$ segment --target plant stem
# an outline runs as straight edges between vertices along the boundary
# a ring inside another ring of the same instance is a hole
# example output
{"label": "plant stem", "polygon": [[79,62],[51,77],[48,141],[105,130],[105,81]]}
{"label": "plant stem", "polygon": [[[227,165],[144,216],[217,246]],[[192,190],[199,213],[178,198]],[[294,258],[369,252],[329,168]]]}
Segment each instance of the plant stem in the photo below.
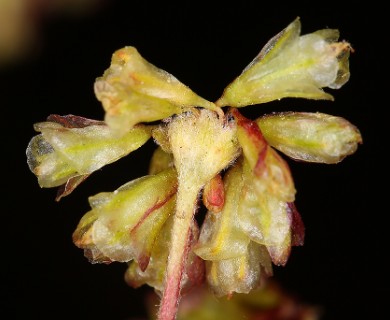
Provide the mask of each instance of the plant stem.
{"label": "plant stem", "polygon": [[167,265],[166,280],[163,294],[158,314],[158,320],[174,320],[176,317],[180,298],[181,282],[187,257],[189,244],[191,223],[194,217],[198,195],[200,188],[194,188],[194,186],[181,186],[179,185],[177,197],[176,211],[171,236],[171,242]]}

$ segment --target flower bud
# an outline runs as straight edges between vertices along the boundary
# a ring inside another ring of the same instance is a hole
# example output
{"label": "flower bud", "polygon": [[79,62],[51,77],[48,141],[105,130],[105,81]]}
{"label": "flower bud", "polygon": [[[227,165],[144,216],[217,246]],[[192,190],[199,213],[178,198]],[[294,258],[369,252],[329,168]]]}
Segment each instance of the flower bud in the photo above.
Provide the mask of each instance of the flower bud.
{"label": "flower bud", "polygon": [[225,200],[225,193],[223,180],[221,174],[218,174],[208,182],[203,189],[203,193],[202,197],[203,199],[203,203],[208,210],[217,213],[223,209]]}
{"label": "flower bud", "polygon": [[352,154],[357,150],[358,144],[362,143],[362,138],[359,129],[343,118],[320,113],[291,112],[281,113],[268,115],[258,118],[256,121],[268,143],[272,146],[293,159],[302,161],[332,164],[340,162],[347,156]]}

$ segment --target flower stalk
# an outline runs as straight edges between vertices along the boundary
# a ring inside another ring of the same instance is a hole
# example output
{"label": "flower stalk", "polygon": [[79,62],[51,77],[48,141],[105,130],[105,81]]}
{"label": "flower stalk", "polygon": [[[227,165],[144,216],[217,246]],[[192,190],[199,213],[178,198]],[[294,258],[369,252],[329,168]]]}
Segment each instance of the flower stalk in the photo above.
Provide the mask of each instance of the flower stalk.
{"label": "flower stalk", "polygon": [[181,186],[178,190],[176,207],[178,208],[176,211],[171,233],[171,242],[168,259],[164,291],[162,297],[158,315],[158,319],[165,320],[173,320],[175,317],[179,303],[182,278],[185,263],[189,249],[191,221],[193,221],[197,206],[199,188],[191,188],[191,186]]}
{"label": "flower stalk", "polygon": [[[170,148],[173,154],[175,165],[178,172],[178,188],[176,208],[171,235],[171,242],[167,264],[166,281],[159,312],[159,319],[170,320],[174,319],[177,310],[183,270],[190,234],[190,227],[197,209],[201,189],[210,181],[225,167],[238,156],[238,144],[234,137],[236,127],[223,124],[215,112],[205,109],[200,111],[195,111],[177,116],[168,126],[168,134],[170,138]],[[213,135],[215,139],[208,139]]]}

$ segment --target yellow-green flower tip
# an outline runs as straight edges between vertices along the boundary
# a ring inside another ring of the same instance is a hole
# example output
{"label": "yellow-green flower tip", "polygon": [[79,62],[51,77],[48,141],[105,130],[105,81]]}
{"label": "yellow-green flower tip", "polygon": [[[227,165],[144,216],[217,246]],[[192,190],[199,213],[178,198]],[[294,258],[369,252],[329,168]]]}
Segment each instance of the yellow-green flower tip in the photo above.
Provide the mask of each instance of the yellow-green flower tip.
{"label": "yellow-green flower tip", "polygon": [[337,89],[349,80],[349,68],[348,59],[351,48],[348,42],[336,42],[339,36],[338,30],[332,29],[326,29],[300,36],[301,26],[299,18],[297,18],[282,31],[271,39],[256,57],[232,83],[226,87],[222,96],[215,104],[220,107],[226,106],[239,107],[263,103],[288,97],[292,98],[323,99],[333,100],[332,96],[321,89],[325,87]]}

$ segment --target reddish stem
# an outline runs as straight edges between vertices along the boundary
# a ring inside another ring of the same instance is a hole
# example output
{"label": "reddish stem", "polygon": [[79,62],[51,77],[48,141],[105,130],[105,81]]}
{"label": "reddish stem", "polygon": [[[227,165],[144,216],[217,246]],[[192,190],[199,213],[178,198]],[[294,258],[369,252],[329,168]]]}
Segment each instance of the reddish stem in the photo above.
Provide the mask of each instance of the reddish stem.
{"label": "reddish stem", "polygon": [[171,233],[171,240],[167,265],[166,277],[164,290],[158,314],[158,320],[174,320],[177,314],[180,297],[181,284],[189,246],[190,246],[190,229],[192,220],[195,212],[198,193],[199,192],[198,188],[181,188],[179,184],[174,222]]}
{"label": "reddish stem", "polygon": [[[158,318],[160,320],[172,320],[176,318],[176,316],[179,304],[180,298],[181,282],[183,275],[184,268],[187,255],[184,253],[180,265],[177,265],[175,270],[167,277],[163,296],[160,307]],[[187,245],[189,242],[189,235],[187,235]]]}

